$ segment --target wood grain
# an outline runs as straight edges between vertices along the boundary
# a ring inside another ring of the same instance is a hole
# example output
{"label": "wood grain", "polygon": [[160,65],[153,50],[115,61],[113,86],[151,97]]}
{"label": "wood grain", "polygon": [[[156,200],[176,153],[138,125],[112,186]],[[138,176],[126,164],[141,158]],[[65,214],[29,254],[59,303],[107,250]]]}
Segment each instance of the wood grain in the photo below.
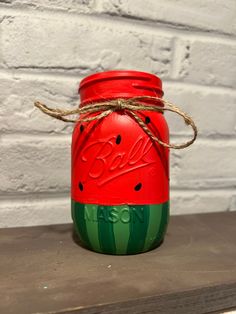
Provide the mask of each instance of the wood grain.
{"label": "wood grain", "polygon": [[111,256],[91,252],[79,246],[74,240],[71,225],[61,225],[4,229],[0,229],[0,250],[1,254],[0,265],[0,314],[17,313],[131,313],[204,313],[215,312],[236,306],[236,212],[210,214],[190,215],[171,217],[170,223],[165,241],[160,247],[147,253],[130,256]]}

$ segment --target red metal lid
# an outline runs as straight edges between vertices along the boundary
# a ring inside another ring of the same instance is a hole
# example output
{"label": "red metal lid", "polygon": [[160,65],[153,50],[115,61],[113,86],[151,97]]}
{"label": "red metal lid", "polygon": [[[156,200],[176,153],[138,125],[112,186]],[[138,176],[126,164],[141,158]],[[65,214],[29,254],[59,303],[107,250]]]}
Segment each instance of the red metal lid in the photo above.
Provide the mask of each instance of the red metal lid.
{"label": "red metal lid", "polygon": [[124,98],[128,98],[138,96],[144,96],[162,97],[163,93],[162,88],[162,81],[156,76],[152,74],[144,72],[129,70],[115,70],[113,71],[109,71],[97,73],[89,76],[83,79],[80,84],[79,89],[80,96],[82,104],[98,101],[104,99]]}

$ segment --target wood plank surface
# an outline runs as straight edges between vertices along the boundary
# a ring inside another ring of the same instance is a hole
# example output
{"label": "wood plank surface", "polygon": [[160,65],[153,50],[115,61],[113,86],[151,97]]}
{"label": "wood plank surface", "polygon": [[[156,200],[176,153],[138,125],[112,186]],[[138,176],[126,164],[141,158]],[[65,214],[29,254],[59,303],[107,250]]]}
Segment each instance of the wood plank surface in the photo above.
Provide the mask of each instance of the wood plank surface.
{"label": "wood plank surface", "polygon": [[54,313],[187,313],[206,313],[219,311],[236,306],[236,212],[221,213],[177,216],[171,217],[169,226],[165,241],[160,247],[147,253],[130,256],[113,256],[94,253],[79,246],[74,239],[71,224],[61,225],[19,228],[0,229],[0,299],[0,314]]}

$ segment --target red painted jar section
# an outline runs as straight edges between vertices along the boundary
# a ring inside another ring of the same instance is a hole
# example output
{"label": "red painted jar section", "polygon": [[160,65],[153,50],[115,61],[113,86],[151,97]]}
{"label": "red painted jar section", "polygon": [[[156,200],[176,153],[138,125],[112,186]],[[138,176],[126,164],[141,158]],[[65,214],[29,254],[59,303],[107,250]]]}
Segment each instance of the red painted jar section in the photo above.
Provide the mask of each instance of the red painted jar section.
{"label": "red painted jar section", "polygon": [[[116,205],[129,204],[159,204],[168,201],[169,197],[169,150],[152,141],[126,110],[117,111],[102,119],[89,122],[77,123],[74,130],[72,142],[72,197],[75,201],[86,204]],[[79,90],[81,98],[81,105],[88,103],[118,98],[128,98],[138,96],[151,96],[162,97],[162,81],[156,76],[148,73],[135,71],[109,71],[92,75],[82,80]],[[168,126],[162,113],[142,111],[138,113],[154,135],[164,142],[169,142]]]}

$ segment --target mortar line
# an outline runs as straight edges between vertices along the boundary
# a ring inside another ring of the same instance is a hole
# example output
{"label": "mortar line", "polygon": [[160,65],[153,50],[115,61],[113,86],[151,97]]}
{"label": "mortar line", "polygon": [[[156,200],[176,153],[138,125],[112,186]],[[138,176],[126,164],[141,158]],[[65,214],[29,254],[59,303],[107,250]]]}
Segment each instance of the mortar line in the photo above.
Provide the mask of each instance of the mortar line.
{"label": "mortar line", "polygon": [[[72,133],[65,134],[55,133],[31,133],[33,134],[25,133],[13,132],[11,133],[5,133],[7,134],[2,133],[0,137],[0,144],[6,143],[7,144],[13,142],[18,143],[22,142],[22,143],[34,141],[41,142],[45,141],[47,142],[58,142],[58,143],[62,142],[66,143],[66,142],[70,143],[72,138]],[[232,136],[228,135],[218,137],[214,136],[202,137],[204,136],[199,135],[196,143],[203,144],[209,144],[212,146],[216,146],[220,145],[223,147],[232,145],[236,145],[236,138],[233,133]],[[177,135],[176,134],[172,135],[171,133],[171,140],[174,141],[176,140],[181,141],[185,141],[187,137],[190,137],[189,133],[185,135],[181,134]],[[179,153],[175,150],[171,150],[172,153]]]}
{"label": "mortar line", "polygon": [[[21,192],[16,192],[0,194],[0,206],[6,203],[10,203],[13,205],[15,202],[18,206],[19,203],[24,204],[28,204],[26,203],[32,204],[32,202],[37,203],[41,203],[42,201],[51,202],[64,201],[66,202],[70,201],[70,191],[69,187],[67,191],[66,189],[60,191],[50,192],[25,192],[27,193]],[[210,188],[212,187],[202,188],[202,187],[194,189],[195,188],[189,188],[187,189],[183,187],[178,189],[171,185],[170,192],[170,197],[176,197],[181,196],[185,197],[192,196],[199,194],[203,196],[209,196],[217,193],[217,195],[224,195],[231,196],[236,195],[235,187],[226,187]]]}
{"label": "mortar line", "polygon": [[[53,71],[49,71],[45,72],[45,71],[39,68],[35,69],[26,71],[21,69],[16,71],[15,69],[9,69],[11,68],[6,69],[0,68],[0,79],[4,78],[16,80],[23,79],[34,79],[41,80],[45,81],[45,79],[49,80],[53,80],[63,81],[66,79],[72,82],[78,82],[78,85],[81,79],[92,73],[84,74],[76,74],[65,72],[59,72]],[[169,85],[169,86],[194,90],[203,90],[208,92],[225,93],[229,92],[233,95],[236,95],[236,91],[233,87],[223,86],[206,85],[206,84],[202,85],[198,83],[181,81],[177,79],[173,79],[169,78],[168,79],[162,78],[164,88],[165,90],[165,84]]]}
{"label": "mortar line", "polygon": [[71,18],[75,18],[78,22],[78,16],[81,19],[79,20],[88,22],[89,21],[93,22],[95,19],[99,22],[106,23],[110,26],[114,26],[117,22],[119,28],[127,29],[127,25],[130,30],[137,31],[138,28],[140,28],[142,32],[145,29],[152,32],[155,31],[155,33],[163,35],[163,32],[170,37],[181,35],[190,39],[194,36],[199,39],[215,42],[235,43],[236,39],[235,35],[231,34],[223,33],[212,30],[205,30],[193,27],[186,25],[187,29],[184,28],[184,24],[182,28],[176,30],[176,24],[158,21],[145,20],[132,17],[118,16],[96,12],[91,13],[87,14],[86,13],[70,12],[57,9],[52,10],[45,8],[40,9],[8,7],[4,4],[0,4],[1,11],[2,11],[1,15],[16,16],[29,15],[30,17],[34,16],[43,17],[50,17],[51,20],[52,16],[56,18],[68,16]]}

